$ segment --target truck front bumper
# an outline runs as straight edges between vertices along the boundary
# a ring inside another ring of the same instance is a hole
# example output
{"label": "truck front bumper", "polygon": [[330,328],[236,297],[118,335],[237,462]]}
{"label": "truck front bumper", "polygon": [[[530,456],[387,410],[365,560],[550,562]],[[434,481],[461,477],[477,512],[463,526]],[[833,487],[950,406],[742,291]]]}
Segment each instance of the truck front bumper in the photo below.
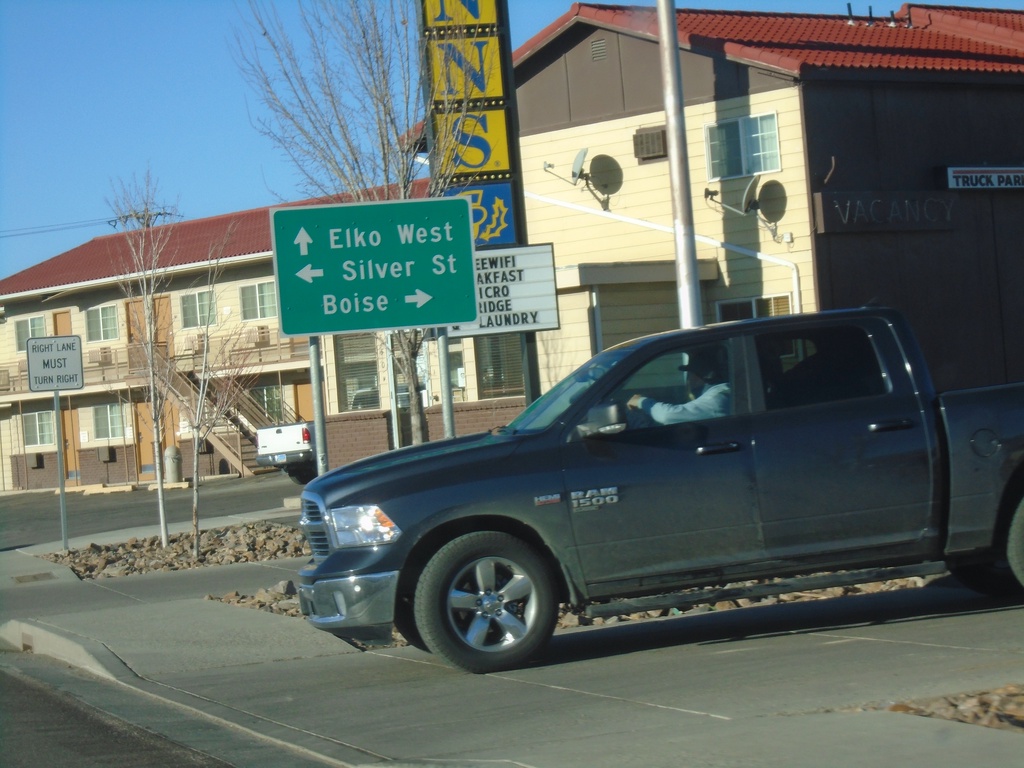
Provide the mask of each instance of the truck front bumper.
{"label": "truck front bumper", "polygon": [[399,571],[386,572],[324,579],[308,584],[301,584],[298,589],[301,609],[313,626],[347,640],[355,640],[368,645],[387,644],[392,642],[392,627]]}

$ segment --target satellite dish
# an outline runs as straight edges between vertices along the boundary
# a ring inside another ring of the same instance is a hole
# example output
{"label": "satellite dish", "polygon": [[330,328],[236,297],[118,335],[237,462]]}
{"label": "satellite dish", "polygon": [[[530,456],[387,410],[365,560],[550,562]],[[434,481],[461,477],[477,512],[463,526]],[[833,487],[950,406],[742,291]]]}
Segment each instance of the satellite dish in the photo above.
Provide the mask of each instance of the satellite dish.
{"label": "satellite dish", "polygon": [[571,179],[574,186],[576,185],[583,176],[583,166],[588,152],[588,148],[582,148],[577,154],[572,166]]}
{"label": "satellite dish", "polygon": [[751,179],[744,193],[742,201],[742,212],[745,214],[753,210],[757,210],[759,207],[757,195],[757,185],[759,178],[756,174]]}

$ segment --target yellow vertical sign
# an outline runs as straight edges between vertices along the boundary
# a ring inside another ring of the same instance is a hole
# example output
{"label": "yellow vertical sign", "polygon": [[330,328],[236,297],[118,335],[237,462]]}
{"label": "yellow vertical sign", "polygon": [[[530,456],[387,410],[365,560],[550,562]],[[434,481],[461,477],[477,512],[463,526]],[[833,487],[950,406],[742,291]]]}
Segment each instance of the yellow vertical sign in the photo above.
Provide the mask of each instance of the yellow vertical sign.
{"label": "yellow vertical sign", "polygon": [[493,180],[509,178],[512,170],[507,96],[498,31],[498,13],[496,0],[423,0],[423,13],[431,83],[430,100],[433,106],[434,134],[441,146],[444,166],[454,177]]}

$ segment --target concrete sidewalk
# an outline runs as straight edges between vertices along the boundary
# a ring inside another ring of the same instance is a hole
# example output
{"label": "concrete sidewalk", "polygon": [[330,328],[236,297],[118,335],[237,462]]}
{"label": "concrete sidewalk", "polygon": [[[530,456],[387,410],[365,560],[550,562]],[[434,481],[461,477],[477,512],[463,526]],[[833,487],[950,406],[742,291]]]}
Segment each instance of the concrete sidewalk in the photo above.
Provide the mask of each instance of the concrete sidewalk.
{"label": "concrete sidewalk", "polygon": [[[177,708],[184,718],[208,723],[203,749],[239,766],[412,764],[469,767],[486,763],[551,767],[625,764],[666,765],[738,765],[783,767],[864,766],[887,762],[909,768],[964,764],[983,754],[989,763],[1010,765],[1020,761],[1021,734],[885,712],[844,713],[802,688],[799,680],[790,680],[773,694],[811,705],[811,710],[778,718],[781,699],[741,705],[753,711],[715,720],[677,705],[643,704],[639,699],[678,696],[678,689],[610,694],[598,691],[603,674],[619,663],[652,663],[659,652],[585,660],[563,649],[580,646],[584,638],[557,638],[554,664],[493,676],[469,676],[447,668],[411,647],[364,654],[298,620],[203,598],[236,590],[248,594],[294,577],[304,559],[271,561],[82,581],[66,568],[34,556],[61,549],[59,543],[0,553],[0,641],[10,649],[53,658],[117,684],[126,720],[135,718],[141,699]],[[450,708],[458,704],[459,717],[471,720],[492,709],[496,718],[515,717],[516,728],[496,739],[458,738]],[[295,510],[283,509],[210,520],[203,527],[216,528],[250,521],[295,517]],[[72,548],[155,534],[147,528],[73,540]],[[694,678],[698,667],[690,668],[694,693],[715,693],[714,684]],[[719,651],[697,645],[682,649],[708,661]],[[170,734],[171,739],[188,744],[200,728]],[[542,741],[514,738],[513,733],[546,733]],[[773,643],[762,639],[751,651],[766,652]],[[987,671],[980,669],[973,678],[981,688]],[[664,675],[679,675],[682,670],[669,666]],[[686,744],[688,759],[673,751]]]}
{"label": "concrete sidewalk", "polygon": [[[219,596],[235,590],[247,595],[287,579],[294,579],[306,557],[143,574],[111,579],[81,580],[70,569],[37,556],[62,550],[59,542],[0,553],[0,641],[11,649],[45,655],[105,678],[122,681],[151,677],[173,668],[217,667],[229,658],[246,658],[253,662],[354,651],[351,647],[322,632],[295,632],[295,620],[205,599],[206,595]],[[71,539],[68,546],[73,549],[159,535],[158,526],[145,526],[134,529]],[[264,520],[295,519],[297,513],[289,508],[204,520],[203,529],[213,529]],[[191,524],[169,525],[170,534],[191,531]]]}
{"label": "concrete sidewalk", "polygon": [[[68,568],[37,556],[63,550],[58,541],[0,553],[0,649],[47,657],[116,685],[113,689],[98,687],[82,679],[72,680],[35,665],[32,673],[58,687],[70,685],[74,695],[124,719],[240,766],[279,766],[350,765],[295,746],[286,731],[278,737],[259,728],[247,727],[229,712],[217,712],[216,704],[167,687],[159,679],[174,672],[223,669],[290,659],[358,653],[354,648],[328,635],[303,626],[297,620],[207,599],[234,591],[249,594],[295,577],[306,557],[135,575],[121,578],[82,580]],[[205,520],[203,530],[266,520],[296,520],[296,510],[283,508]],[[70,549],[160,535],[158,525],[70,539]],[[191,531],[191,524],[169,524],[170,534]]]}

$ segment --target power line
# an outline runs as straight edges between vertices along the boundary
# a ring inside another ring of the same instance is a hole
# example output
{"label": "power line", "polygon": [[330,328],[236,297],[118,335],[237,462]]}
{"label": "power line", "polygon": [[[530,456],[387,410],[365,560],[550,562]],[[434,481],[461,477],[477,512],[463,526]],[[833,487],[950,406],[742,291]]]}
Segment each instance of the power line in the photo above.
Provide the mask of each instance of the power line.
{"label": "power line", "polygon": [[82,228],[97,226],[101,224],[111,224],[111,219],[107,218],[98,219],[75,222],[5,230],[0,230],[0,238],[16,237],[40,234]]}

